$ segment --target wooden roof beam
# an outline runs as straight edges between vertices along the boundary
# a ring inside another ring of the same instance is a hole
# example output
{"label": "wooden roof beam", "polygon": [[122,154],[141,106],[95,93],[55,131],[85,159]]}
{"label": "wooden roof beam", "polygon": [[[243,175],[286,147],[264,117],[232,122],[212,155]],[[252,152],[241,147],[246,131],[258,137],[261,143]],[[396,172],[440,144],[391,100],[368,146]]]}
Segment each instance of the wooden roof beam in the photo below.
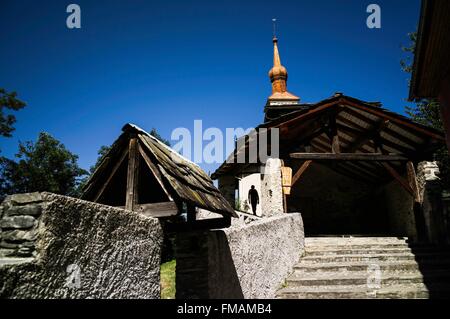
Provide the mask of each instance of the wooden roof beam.
{"label": "wooden roof beam", "polygon": [[296,183],[305,172],[312,163],[312,161],[311,160],[305,161],[292,178],[291,185],[292,186]]}
{"label": "wooden roof beam", "polygon": [[353,142],[346,150],[347,152],[351,153],[362,147],[369,141],[375,137],[389,124],[389,120],[383,120],[374,125],[372,129],[368,131],[365,135],[362,135]]}
{"label": "wooden roof beam", "polygon": [[137,137],[135,137],[130,139],[129,143],[128,156],[127,181],[126,192],[126,200],[125,209],[130,210],[134,210],[134,208],[138,203],[138,186],[139,166],[139,162],[138,141]]}
{"label": "wooden roof beam", "polygon": [[291,153],[290,156],[292,159],[309,160],[314,160],[327,161],[331,160],[340,161],[370,161],[389,162],[408,161],[408,159],[401,155],[396,155],[392,154],[388,155],[377,153],[342,153],[338,154],[332,153]]}
{"label": "wooden roof beam", "polygon": [[410,187],[409,182],[404,179],[389,163],[382,163],[382,164],[386,169],[399,184],[414,198],[416,198],[416,196],[412,188]]}
{"label": "wooden roof beam", "polygon": [[173,199],[169,192],[164,184],[162,176],[159,170],[154,163],[153,163],[140,144],[138,144],[138,150],[140,154],[143,158],[148,167],[163,190],[170,201],[173,201]]}
{"label": "wooden roof beam", "polygon": [[367,175],[363,175],[355,171],[349,169],[341,165],[337,165],[333,166],[324,164],[326,165],[325,166],[338,173],[339,174],[343,175],[358,181],[361,181],[366,184],[371,185],[376,184],[373,179],[369,178]]}
{"label": "wooden roof beam", "polygon": [[101,187],[99,191],[97,193],[93,200],[93,202],[98,202],[99,198],[100,199],[108,185],[109,185],[112,179],[123,162],[128,154],[128,149],[126,148],[125,147],[119,159],[114,166],[111,172],[106,181]]}
{"label": "wooden roof beam", "polygon": [[400,119],[396,117],[386,113],[381,110],[377,110],[367,106],[360,104],[355,103],[351,101],[347,101],[350,106],[360,109],[366,112],[379,117],[386,119],[399,124],[421,134],[422,135],[429,136],[436,139],[436,140],[445,141],[445,138],[441,135],[431,132],[431,131],[419,126],[405,120]]}

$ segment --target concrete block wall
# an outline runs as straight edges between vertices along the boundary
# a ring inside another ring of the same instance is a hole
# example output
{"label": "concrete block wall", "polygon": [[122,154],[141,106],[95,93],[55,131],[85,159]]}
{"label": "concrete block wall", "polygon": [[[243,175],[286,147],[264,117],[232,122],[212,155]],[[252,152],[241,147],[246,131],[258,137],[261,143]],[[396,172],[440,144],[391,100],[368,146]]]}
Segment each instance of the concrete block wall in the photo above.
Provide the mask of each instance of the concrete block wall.
{"label": "concrete block wall", "polygon": [[121,209],[48,193],[11,195],[2,203],[0,225],[1,229],[0,238],[2,253],[0,257],[0,298],[160,298],[160,258],[163,235],[161,226],[158,220]]}
{"label": "concrete block wall", "polygon": [[209,298],[217,299],[222,298],[241,299],[274,298],[276,290],[280,288],[285,279],[291,272],[301,256],[304,252],[304,232],[301,214],[293,213],[267,218],[244,225],[221,230],[197,232],[190,232],[177,234],[177,249],[176,253],[177,265],[176,283],[177,289],[177,298],[182,299]]}

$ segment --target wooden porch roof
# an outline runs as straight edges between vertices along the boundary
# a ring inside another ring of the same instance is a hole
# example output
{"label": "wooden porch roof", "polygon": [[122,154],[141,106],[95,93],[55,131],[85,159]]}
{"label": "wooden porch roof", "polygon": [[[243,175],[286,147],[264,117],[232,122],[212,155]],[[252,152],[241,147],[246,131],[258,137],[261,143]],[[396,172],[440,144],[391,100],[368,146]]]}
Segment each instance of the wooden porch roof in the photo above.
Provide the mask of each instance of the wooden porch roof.
{"label": "wooden porch roof", "polygon": [[[443,132],[423,125],[394,112],[382,108],[380,103],[366,102],[341,94],[337,95],[306,108],[302,107],[298,110],[283,115],[269,122],[260,125],[257,129],[263,128],[272,129],[278,127],[280,135],[280,157],[287,160],[290,158],[289,154],[299,152],[307,152],[305,147],[309,146],[308,151],[318,153],[329,153],[333,151],[333,144],[329,132],[329,119],[334,118],[336,134],[338,143],[337,147],[344,153],[374,153],[377,145],[381,146],[384,153],[400,155],[412,161],[431,159],[431,153],[445,141]],[[354,161],[356,162],[333,164],[334,168],[342,167],[347,174],[364,178],[374,175],[375,178],[382,179],[386,172],[381,164],[375,161]],[[212,178],[216,179],[222,175],[237,172],[247,165],[234,163],[238,153],[248,151],[248,143],[240,149],[235,150],[225,162],[213,173]],[[392,163],[400,167],[401,163]],[[377,176],[377,171],[384,172]]]}

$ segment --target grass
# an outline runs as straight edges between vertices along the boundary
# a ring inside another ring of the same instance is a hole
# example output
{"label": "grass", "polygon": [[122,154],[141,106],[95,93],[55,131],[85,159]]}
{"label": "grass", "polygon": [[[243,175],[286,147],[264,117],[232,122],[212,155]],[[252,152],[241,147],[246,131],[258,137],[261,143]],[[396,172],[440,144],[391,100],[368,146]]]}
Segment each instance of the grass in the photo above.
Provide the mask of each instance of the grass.
{"label": "grass", "polygon": [[175,299],[175,293],[176,289],[175,282],[175,278],[176,260],[172,260],[170,261],[162,264],[161,267],[160,271],[161,283],[161,299]]}

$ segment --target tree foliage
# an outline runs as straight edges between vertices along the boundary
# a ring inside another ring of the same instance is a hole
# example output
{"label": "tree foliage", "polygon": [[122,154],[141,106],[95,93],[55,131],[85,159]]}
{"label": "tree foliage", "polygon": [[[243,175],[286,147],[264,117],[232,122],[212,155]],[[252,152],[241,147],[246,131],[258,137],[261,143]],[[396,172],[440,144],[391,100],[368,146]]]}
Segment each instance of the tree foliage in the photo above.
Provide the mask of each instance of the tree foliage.
{"label": "tree foliage", "polygon": [[0,88],[0,136],[7,137],[11,137],[14,130],[13,126],[16,122],[16,117],[8,112],[6,111],[17,111],[25,107],[25,103],[17,98],[17,93],[15,92],[8,93],[4,88]]}
{"label": "tree foliage", "polygon": [[24,143],[19,143],[19,150],[16,155],[17,161],[4,158],[1,159],[0,176],[0,197],[4,197],[8,194],[42,191],[46,191],[64,195],[72,195],[76,190],[82,176],[88,173],[77,165],[78,156],[66,149],[64,145],[47,133],[40,133],[36,142],[29,141]]}
{"label": "tree foliage", "polygon": [[170,147],[171,145],[170,141],[165,139],[159,134],[155,128],[152,128],[151,132],[150,130],[150,135],[151,135],[156,138],[163,143]]}
{"label": "tree foliage", "polygon": [[[406,106],[405,111],[410,118],[417,122],[440,130],[444,130],[443,124],[441,116],[440,105],[437,100],[429,99],[417,100],[414,106]],[[444,145],[434,153],[434,157],[438,164],[441,172],[440,177],[444,188],[450,189],[450,160],[447,147]],[[403,70],[408,73],[412,73],[413,68],[413,64],[412,62],[415,50],[417,38],[417,32],[407,34],[410,41],[409,47],[402,47],[402,50],[409,54],[405,59],[401,60],[401,66]]]}

